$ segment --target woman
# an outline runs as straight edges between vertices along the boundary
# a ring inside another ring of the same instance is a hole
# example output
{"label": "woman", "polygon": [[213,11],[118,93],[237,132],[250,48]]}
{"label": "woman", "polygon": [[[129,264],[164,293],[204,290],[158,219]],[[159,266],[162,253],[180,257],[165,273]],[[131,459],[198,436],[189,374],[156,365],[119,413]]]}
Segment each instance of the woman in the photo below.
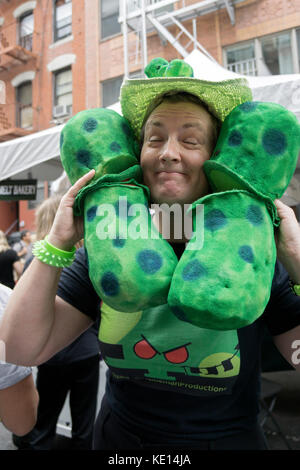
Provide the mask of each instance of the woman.
{"label": "woman", "polygon": [[18,279],[21,275],[23,270],[23,266],[17,254],[14,250],[10,248],[6,237],[3,231],[0,231],[0,283],[4,284],[4,285],[13,289],[15,284],[14,277],[14,269],[16,273]]}

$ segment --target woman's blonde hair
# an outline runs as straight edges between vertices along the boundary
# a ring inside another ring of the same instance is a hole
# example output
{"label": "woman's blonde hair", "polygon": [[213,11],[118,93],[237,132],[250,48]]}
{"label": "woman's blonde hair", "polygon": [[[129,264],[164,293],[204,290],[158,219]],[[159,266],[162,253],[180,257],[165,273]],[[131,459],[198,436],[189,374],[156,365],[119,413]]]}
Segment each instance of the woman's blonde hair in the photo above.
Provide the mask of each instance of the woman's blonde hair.
{"label": "woman's blonde hair", "polygon": [[10,250],[10,245],[8,243],[6,236],[3,231],[0,230],[0,253],[7,251],[9,248]]}
{"label": "woman's blonde hair", "polygon": [[36,240],[40,240],[44,239],[47,234],[49,233],[51,228],[62,197],[63,196],[53,196],[43,201],[39,206],[36,211],[35,217],[36,233]]}

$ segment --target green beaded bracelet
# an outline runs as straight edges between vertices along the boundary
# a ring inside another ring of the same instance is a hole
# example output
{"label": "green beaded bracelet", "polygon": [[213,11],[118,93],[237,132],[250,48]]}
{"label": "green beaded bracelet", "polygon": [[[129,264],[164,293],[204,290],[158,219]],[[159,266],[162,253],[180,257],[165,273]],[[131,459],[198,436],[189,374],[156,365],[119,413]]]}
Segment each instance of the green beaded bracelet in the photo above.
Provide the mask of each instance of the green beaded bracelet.
{"label": "green beaded bracelet", "polygon": [[48,237],[46,236],[44,240],[42,240],[35,242],[33,248],[32,252],[35,257],[44,263],[56,267],[61,267],[61,268],[70,266],[74,262],[76,249],[74,246],[71,251],[65,251],[58,248],[48,242]]}

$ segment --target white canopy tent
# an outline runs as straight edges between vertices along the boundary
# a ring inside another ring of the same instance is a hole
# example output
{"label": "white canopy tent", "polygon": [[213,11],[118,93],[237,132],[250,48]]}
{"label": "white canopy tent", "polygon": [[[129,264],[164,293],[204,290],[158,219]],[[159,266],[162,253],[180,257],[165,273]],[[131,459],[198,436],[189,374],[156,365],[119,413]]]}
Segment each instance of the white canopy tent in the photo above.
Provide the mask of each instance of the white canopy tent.
{"label": "white canopy tent", "polygon": [[[65,178],[59,156],[59,144],[60,134],[64,124],[9,141],[0,144],[0,181],[9,178],[22,179],[31,178],[43,181],[53,181],[52,187],[54,191],[66,187]],[[252,90],[254,100],[269,101],[280,103],[296,114],[300,121],[300,74],[256,77],[248,76],[247,80]],[[194,50],[185,60],[193,67],[196,78],[219,81],[241,76],[226,69],[210,59],[198,50]],[[285,201],[291,205],[300,204],[300,165],[296,172],[294,178],[286,194],[290,198]],[[109,107],[120,113],[120,104],[116,103]]]}
{"label": "white canopy tent", "polygon": [[249,85],[252,91],[254,101],[261,101],[274,102],[282,105],[296,114],[300,121],[300,74],[275,75],[257,76],[243,76],[229,70],[214,62],[198,50],[195,50],[184,60],[193,67],[195,77],[200,79],[214,81],[220,81],[242,77],[247,79]]}
{"label": "white canopy tent", "polygon": [[[300,122],[300,74],[277,75],[259,76],[242,76],[231,71],[214,62],[198,50],[194,50],[185,60],[193,67],[195,77],[201,79],[215,81],[221,81],[241,77],[246,78],[251,89],[254,101],[262,101],[278,103],[284,106],[296,115]],[[294,176],[282,199],[287,204],[291,206],[297,206],[300,202],[300,160],[299,158]]]}
{"label": "white canopy tent", "polygon": [[64,125],[60,125],[48,129],[11,140],[0,144],[0,180],[4,180],[12,177],[16,179],[22,179],[31,178],[43,181],[52,181],[59,177],[63,171],[59,156],[59,143],[60,133]]}

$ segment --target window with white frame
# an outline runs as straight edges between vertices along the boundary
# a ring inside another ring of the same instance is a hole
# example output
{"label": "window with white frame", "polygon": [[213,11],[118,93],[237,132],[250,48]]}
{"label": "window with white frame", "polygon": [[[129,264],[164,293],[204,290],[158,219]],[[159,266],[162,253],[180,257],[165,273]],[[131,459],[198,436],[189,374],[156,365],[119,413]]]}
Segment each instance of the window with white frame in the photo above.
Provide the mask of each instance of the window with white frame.
{"label": "window with white frame", "polygon": [[[296,73],[299,72],[300,60],[299,54],[300,38],[300,30],[296,30],[296,35],[297,41],[292,41],[293,30],[285,32],[277,33],[272,35],[256,38],[246,43],[238,44],[229,47],[225,49],[225,62],[228,69],[240,74],[251,75],[275,75]],[[297,63],[297,57],[299,65],[295,66]]]}
{"label": "window with white frame", "polygon": [[32,42],[34,26],[34,16],[33,12],[27,12],[26,14],[22,15],[19,19],[19,45],[26,49],[32,51]]}
{"label": "window with white frame", "polygon": [[54,3],[54,41],[57,41],[67,36],[71,35],[72,31],[72,4],[71,0],[55,0]]}
{"label": "window with white frame", "polygon": [[113,35],[119,34],[121,31],[121,26],[118,21],[119,13],[119,0],[100,0],[101,11],[101,38],[104,39]]}
{"label": "window with white frame", "polygon": [[289,74],[293,73],[293,63],[291,41],[291,32],[285,32],[274,36],[264,37],[260,39],[262,51],[264,62],[270,74],[270,75]]}
{"label": "window with white frame", "polygon": [[25,129],[32,129],[33,121],[32,95],[32,82],[28,81],[21,84],[16,88],[16,126]]}
{"label": "window with white frame", "polygon": [[71,67],[59,70],[54,73],[54,102],[53,115],[55,118],[70,115],[72,114],[72,71]]}
{"label": "window with white frame", "polygon": [[[123,76],[114,78],[101,82],[102,90],[101,94],[102,98],[102,107],[106,107],[116,103],[119,101],[120,91],[121,86],[123,81]],[[129,78],[134,79],[145,77],[142,70],[138,70],[129,74]]]}
{"label": "window with white frame", "polygon": [[123,80],[123,76],[120,76],[122,77],[119,77],[108,80],[102,82],[102,106],[105,107],[109,106],[119,101],[120,89]]}
{"label": "window with white frame", "polygon": [[227,68],[232,71],[239,74],[252,75],[256,75],[257,73],[254,42],[249,43],[245,44],[226,49],[227,59]]}

